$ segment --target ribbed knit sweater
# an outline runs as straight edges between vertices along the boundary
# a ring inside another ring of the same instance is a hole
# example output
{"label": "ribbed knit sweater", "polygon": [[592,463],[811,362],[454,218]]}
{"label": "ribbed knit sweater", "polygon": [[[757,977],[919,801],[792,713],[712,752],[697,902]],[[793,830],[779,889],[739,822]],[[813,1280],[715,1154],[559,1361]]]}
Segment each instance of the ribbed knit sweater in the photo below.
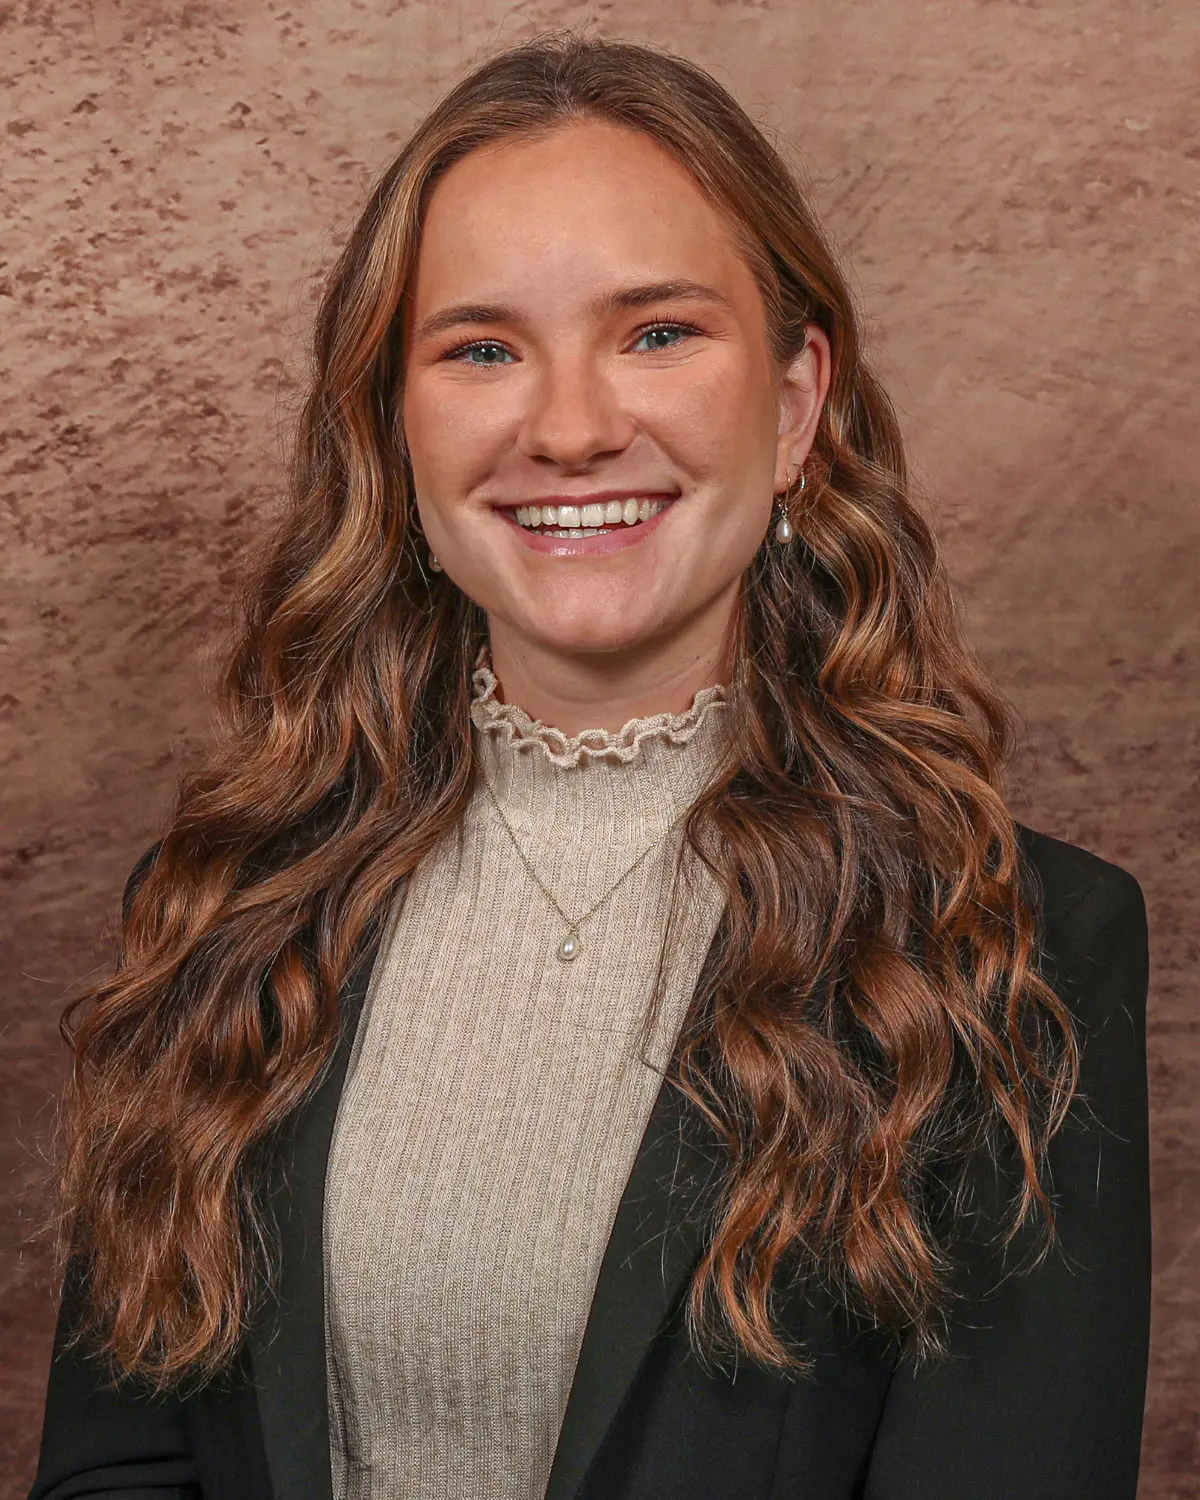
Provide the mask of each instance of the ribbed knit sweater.
{"label": "ribbed knit sweater", "polygon": [[[727,745],[725,696],[719,685],[703,689],[686,713],[633,719],[616,733],[595,729],[570,738],[497,699],[497,682],[483,659],[473,676],[472,734],[482,770],[532,867],[570,918],[577,919],[653,844],[652,851],[580,927],[581,952],[569,963],[556,956],[567,927],[526,870],[482,780],[459,827],[422,861],[402,890],[374,969],[337,1118],[328,1166],[325,1237],[331,1450],[336,1500],[539,1500],[544,1494],[603,1253],[634,1158],[723,904],[715,879],[694,856],[682,855],[681,817],[721,761]],[[637,1053],[661,950],[666,977],[645,1065]],[[678,870],[676,916],[666,933],[672,878]]]}

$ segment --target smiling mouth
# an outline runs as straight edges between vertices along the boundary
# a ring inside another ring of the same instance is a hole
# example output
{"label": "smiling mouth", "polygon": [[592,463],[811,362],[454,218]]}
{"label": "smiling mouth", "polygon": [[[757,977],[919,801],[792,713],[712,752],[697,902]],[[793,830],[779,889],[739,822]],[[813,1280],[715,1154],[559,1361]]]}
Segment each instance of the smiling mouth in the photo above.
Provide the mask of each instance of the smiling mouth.
{"label": "smiling mouth", "polygon": [[509,513],[518,525],[546,536],[580,538],[607,534],[621,529],[634,527],[658,515],[671,501],[646,498],[630,498],[623,501],[593,502],[581,506],[559,505],[517,507]]}

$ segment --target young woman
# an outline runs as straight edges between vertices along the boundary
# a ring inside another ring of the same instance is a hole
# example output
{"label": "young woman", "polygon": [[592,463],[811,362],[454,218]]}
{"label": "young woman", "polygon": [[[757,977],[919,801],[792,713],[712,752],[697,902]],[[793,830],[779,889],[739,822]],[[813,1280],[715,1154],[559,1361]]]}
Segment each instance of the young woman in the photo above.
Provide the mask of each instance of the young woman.
{"label": "young woman", "polygon": [[287,518],[259,575],[227,679],[222,737],[127,888],[122,964],[76,1014],[63,1181],[71,1247],[34,1495],[277,1500],[736,1500],[1133,1500],[1149,1326],[1144,915],[1138,883],[1096,856],[1013,823],[998,786],[1011,735],[1006,709],[963,647],[931,534],[912,502],[895,415],[864,360],[849,294],[820,229],[776,152],[712,77],[669,54],[565,34],[512,50],[477,69],[435,108],[381,179],[327,287]]}

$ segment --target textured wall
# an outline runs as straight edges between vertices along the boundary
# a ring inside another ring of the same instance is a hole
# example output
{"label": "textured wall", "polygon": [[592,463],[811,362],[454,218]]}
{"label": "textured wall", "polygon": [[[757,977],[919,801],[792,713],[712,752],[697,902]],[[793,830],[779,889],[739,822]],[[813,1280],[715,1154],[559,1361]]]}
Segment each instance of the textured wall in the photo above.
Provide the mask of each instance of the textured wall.
{"label": "textured wall", "polygon": [[1200,1037],[1194,1007],[1200,831],[1196,702],[1200,447],[1194,405],[1200,178],[1200,12],[1192,0],[933,0],[711,0],[501,5],[331,0],[237,6],[202,0],[18,0],[0,6],[3,243],[0,249],[0,516],[4,585],[0,603],[0,875],[3,879],[0,1182],[9,1201],[0,1248],[0,1497],[24,1493],[36,1442],[52,1310],[45,1250],[27,1240],[63,1058],[54,1027],[65,993],[111,952],[107,934],[124,876],[162,812],[181,759],[207,732],[202,677],[237,576],[239,550],[257,531],[275,481],[280,432],[295,399],[313,287],[374,172],[444,85],[486,49],[559,23],[668,44],[710,67],[797,154],[848,257],[929,487],[973,639],[1028,719],[1013,795],[1023,818],[1130,867],[1148,892],[1153,950],[1151,1046],[1156,1214],[1154,1352],[1143,1464],[1145,1500],[1198,1495]]}

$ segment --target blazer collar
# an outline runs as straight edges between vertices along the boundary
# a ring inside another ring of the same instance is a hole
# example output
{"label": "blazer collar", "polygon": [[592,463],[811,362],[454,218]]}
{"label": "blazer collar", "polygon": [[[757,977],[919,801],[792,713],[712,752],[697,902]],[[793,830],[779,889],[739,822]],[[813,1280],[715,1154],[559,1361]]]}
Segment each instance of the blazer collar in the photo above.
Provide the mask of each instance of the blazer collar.
{"label": "blazer collar", "polygon": [[658,1332],[681,1317],[687,1288],[700,1255],[712,1192],[719,1184],[720,1147],[698,1111],[671,1084],[663,1082],[620,1201],[596,1285],[544,1500],[573,1500]]}
{"label": "blazer collar", "polygon": [[[703,1118],[669,1083],[662,1084],[617,1211],[596,1286],[544,1500],[573,1500],[657,1333],[681,1314],[683,1297],[702,1249],[709,1196],[719,1183],[720,1147]],[[326,1377],[323,1219],[326,1170],[334,1125],[356,1031],[379,945],[377,941],[345,984],[341,999],[344,1022],[337,1049],[321,1082],[299,1113],[277,1160],[269,1197],[278,1229],[279,1258],[270,1311],[252,1330],[249,1342],[264,1447],[275,1500],[332,1500]]]}

